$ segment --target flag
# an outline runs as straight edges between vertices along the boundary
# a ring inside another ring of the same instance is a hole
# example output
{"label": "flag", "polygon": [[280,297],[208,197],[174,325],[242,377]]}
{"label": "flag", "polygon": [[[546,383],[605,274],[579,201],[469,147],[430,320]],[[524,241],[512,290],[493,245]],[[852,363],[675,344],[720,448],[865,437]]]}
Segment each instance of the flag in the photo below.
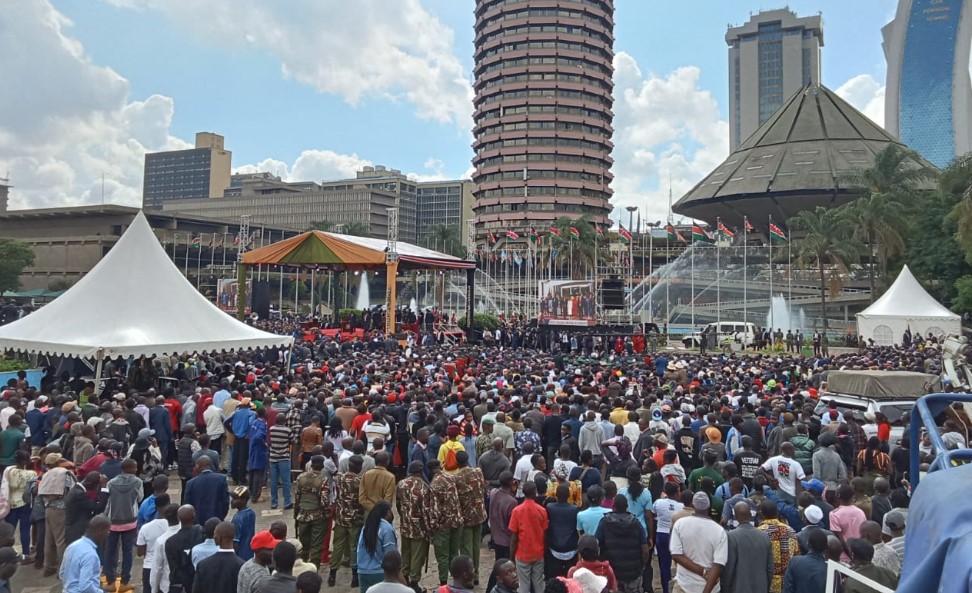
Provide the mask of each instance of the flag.
{"label": "flag", "polygon": [[514,230],[510,229],[508,229],[506,233],[506,237],[511,240],[519,240],[519,236]]}
{"label": "flag", "polygon": [[719,220],[717,227],[718,231],[724,238],[731,239],[735,237],[735,233],[727,227]]}
{"label": "flag", "polygon": [[489,243],[491,244],[496,242],[496,238],[494,234],[490,231],[487,231],[488,244]]}
{"label": "flag", "polygon": [[604,236],[603,230],[601,226],[596,224],[595,225],[595,231],[597,235],[598,236],[603,238]]}
{"label": "flag", "polygon": [[670,241],[676,241],[685,242],[685,237],[671,224],[666,225],[667,239]]}
{"label": "flag", "polygon": [[785,242],[789,241],[788,240],[786,233],[783,229],[776,225],[770,222],[769,227],[769,231],[770,239]]}
{"label": "flag", "polygon": [[538,233],[535,228],[531,227],[528,236],[529,241],[530,241],[534,243],[538,242],[540,238]]}
{"label": "flag", "polygon": [[699,225],[692,225],[692,238],[693,242],[698,241],[702,241],[709,242],[713,241],[712,237],[708,232]]}
{"label": "flag", "polygon": [[234,245],[239,245],[240,243],[240,236],[238,235],[234,237]]}
{"label": "flag", "polygon": [[504,248],[501,252],[500,260],[501,260],[505,261],[507,258],[507,252]]}
{"label": "flag", "polygon": [[559,237],[561,236],[560,230],[557,228],[552,226],[549,231],[550,234]]}
{"label": "flag", "polygon": [[211,239],[208,246],[211,248],[215,246],[215,233],[211,238]]}
{"label": "flag", "polygon": [[572,225],[572,226],[569,227],[569,231],[572,237],[575,238],[580,238],[581,233],[580,233],[579,229],[578,229]]}
{"label": "flag", "polygon": [[753,232],[754,228],[750,222],[748,221],[748,217],[744,217],[744,226],[746,231],[749,232]]}
{"label": "flag", "polygon": [[622,242],[626,244],[631,242],[632,238],[631,234],[621,225],[619,223],[619,237]]}
{"label": "flag", "polygon": [[190,246],[194,248],[198,248],[201,247],[202,240],[201,236],[192,239],[191,243],[190,241]]}

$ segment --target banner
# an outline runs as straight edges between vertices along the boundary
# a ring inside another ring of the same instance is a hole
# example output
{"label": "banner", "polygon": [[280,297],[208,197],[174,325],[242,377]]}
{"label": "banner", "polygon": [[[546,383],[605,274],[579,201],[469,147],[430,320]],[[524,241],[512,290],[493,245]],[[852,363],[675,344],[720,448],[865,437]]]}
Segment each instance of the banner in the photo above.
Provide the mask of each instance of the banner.
{"label": "banner", "polygon": [[540,308],[539,323],[543,324],[585,326],[593,326],[596,321],[596,302],[593,282],[589,280],[555,280],[553,281],[540,281],[539,286],[539,295]]}

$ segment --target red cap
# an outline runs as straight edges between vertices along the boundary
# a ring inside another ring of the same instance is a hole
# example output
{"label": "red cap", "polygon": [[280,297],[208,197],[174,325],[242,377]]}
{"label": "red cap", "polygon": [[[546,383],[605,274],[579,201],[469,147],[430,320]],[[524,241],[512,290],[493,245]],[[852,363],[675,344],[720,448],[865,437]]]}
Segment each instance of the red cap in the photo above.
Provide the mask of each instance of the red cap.
{"label": "red cap", "polygon": [[275,539],[269,531],[264,530],[255,534],[251,540],[251,550],[270,549],[274,549],[281,540]]}

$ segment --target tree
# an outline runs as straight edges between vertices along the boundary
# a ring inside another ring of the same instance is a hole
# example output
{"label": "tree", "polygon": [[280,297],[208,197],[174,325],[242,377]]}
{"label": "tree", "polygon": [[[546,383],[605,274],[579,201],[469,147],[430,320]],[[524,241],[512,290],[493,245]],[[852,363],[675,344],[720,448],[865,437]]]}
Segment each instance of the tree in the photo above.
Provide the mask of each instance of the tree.
{"label": "tree", "polygon": [[876,296],[875,267],[876,260],[882,273],[886,273],[888,259],[905,251],[909,213],[919,199],[929,180],[934,179],[937,172],[932,168],[915,165],[921,162],[916,153],[896,144],[890,144],[876,155],[873,166],[867,169],[860,169],[843,176],[843,184],[857,189],[857,198],[841,208],[854,225],[854,237],[866,246],[869,283],[872,303]]}
{"label": "tree", "polygon": [[327,220],[321,220],[310,223],[306,230],[309,231],[313,230],[327,232],[334,232],[334,224]]}
{"label": "tree", "polygon": [[427,248],[439,251],[457,257],[465,257],[465,249],[462,244],[461,233],[461,227],[457,225],[434,224],[429,226],[426,233],[423,238],[423,242]]}
{"label": "tree", "polygon": [[339,230],[340,234],[355,236],[366,237],[370,235],[370,225],[365,223],[355,221],[340,225]]}
{"label": "tree", "polygon": [[[572,279],[582,278],[594,268],[596,257],[595,241],[596,235],[594,228],[585,215],[577,219],[564,216],[557,219],[552,226],[559,230],[559,237],[552,236],[553,246],[557,251],[554,262],[562,268],[572,266]],[[577,229],[580,235],[579,237],[572,237],[571,227]]]}
{"label": "tree", "polygon": [[848,266],[860,253],[860,245],[853,237],[853,223],[843,209],[832,209],[819,206],[812,210],[802,211],[788,220],[791,229],[801,232],[799,239],[791,238],[798,263],[803,266],[815,264],[819,274],[821,313],[824,333],[828,328],[828,322],[826,306],[827,283],[825,267],[829,264],[846,273]]}
{"label": "tree", "polygon": [[31,247],[26,243],[13,239],[0,237],[0,293],[17,290],[20,286],[19,277],[25,268],[33,265],[35,256]]}

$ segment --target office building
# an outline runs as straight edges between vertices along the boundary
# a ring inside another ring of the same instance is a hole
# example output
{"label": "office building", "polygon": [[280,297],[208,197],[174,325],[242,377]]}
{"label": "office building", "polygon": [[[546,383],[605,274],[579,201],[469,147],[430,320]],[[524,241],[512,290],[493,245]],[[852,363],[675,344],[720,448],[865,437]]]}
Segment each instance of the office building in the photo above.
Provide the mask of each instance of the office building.
{"label": "office building", "polygon": [[938,167],[945,167],[955,158],[972,150],[972,86],[969,69],[972,40],[972,0],[900,0],[894,20],[883,28],[883,46],[887,64],[885,100],[885,129]]}
{"label": "office building", "polygon": [[593,222],[609,225],[612,162],[614,0],[477,0],[475,10],[474,176],[474,206],[479,244],[489,230],[499,237],[508,229],[518,230],[524,242],[529,227],[546,228],[559,217],[585,215]]}
{"label": "office building", "polygon": [[799,17],[787,8],[757,12],[743,26],[729,27],[725,39],[729,49],[729,93],[730,149],[735,150],[763,123],[779,110],[786,100],[807,84],[820,84],[820,49],[824,44],[821,16]]}
{"label": "office building", "polygon": [[196,136],[195,148],[183,150],[149,153],[145,154],[143,184],[143,209],[161,209],[164,204],[172,201],[221,196],[230,185],[232,153],[224,149],[224,137],[208,132],[198,132]]}
{"label": "office building", "polygon": [[4,213],[8,210],[9,198],[9,190],[11,186],[9,184],[9,180],[4,178],[0,178],[0,213]]}

